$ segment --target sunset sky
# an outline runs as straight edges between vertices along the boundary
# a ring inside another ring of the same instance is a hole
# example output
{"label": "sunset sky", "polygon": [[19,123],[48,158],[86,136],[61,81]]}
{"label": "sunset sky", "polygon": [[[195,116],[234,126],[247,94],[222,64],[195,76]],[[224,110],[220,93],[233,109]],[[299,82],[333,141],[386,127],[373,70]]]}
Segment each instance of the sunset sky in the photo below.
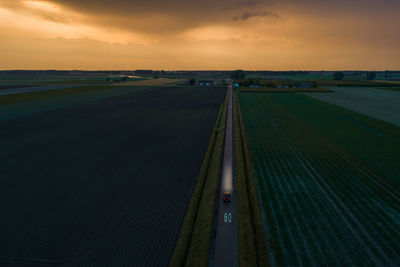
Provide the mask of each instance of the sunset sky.
{"label": "sunset sky", "polygon": [[0,69],[83,69],[91,70],[134,69],[195,70],[214,69],[228,70],[240,68],[251,70],[333,70],[338,69],[387,70],[400,70],[400,0],[394,0],[259,0],[148,0],[144,1],[130,0],[56,0],[47,1],[25,0],[0,0]]}

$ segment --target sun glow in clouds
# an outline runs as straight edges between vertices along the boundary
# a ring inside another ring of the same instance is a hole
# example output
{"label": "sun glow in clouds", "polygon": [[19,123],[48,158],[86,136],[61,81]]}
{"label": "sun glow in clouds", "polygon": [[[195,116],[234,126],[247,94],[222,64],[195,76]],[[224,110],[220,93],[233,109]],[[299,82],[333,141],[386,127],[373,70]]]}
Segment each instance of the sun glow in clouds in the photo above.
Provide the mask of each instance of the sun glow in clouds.
{"label": "sun glow in clouds", "polygon": [[30,0],[28,1],[24,1],[22,2],[27,8],[36,9],[52,12],[56,12],[60,13],[62,9],[54,4],[42,1],[34,1]]}
{"label": "sun glow in clouds", "polygon": [[85,23],[85,16],[72,11],[63,9],[59,6],[47,2],[39,1],[23,1],[21,9],[12,10],[0,7],[0,16],[2,21],[13,21],[12,25],[8,24],[3,24],[9,29],[13,28],[19,30],[27,31],[40,38],[54,38],[77,39],[86,39],[106,42],[112,44],[135,44],[148,45],[154,42],[145,36],[126,31],[113,29],[112,31],[103,27],[98,27]]}

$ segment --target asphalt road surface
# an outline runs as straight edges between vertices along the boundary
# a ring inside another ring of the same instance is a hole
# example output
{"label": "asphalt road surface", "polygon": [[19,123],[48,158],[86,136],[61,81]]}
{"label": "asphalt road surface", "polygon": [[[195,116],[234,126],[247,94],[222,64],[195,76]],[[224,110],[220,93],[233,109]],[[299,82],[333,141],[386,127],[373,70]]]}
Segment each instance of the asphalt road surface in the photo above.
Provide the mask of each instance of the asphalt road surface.
{"label": "asphalt road surface", "polygon": [[215,243],[214,266],[217,267],[234,266],[234,251],[235,247],[234,244],[235,240],[234,235],[234,224],[236,212],[233,202],[223,202],[223,193],[228,191],[232,193],[232,200],[236,197],[234,194],[233,173],[233,131],[232,108],[232,88],[230,85],[229,90],[229,97],[226,127],[224,150],[223,166],[221,179],[220,194],[217,196],[220,198],[219,203],[217,218],[216,236]]}

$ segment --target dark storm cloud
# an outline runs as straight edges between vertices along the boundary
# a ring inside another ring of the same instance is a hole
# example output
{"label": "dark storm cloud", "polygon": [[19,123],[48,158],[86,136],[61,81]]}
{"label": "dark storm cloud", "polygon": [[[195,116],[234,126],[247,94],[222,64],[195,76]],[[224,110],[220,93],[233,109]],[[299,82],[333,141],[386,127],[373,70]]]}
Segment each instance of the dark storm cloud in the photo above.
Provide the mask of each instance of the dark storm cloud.
{"label": "dark storm cloud", "polygon": [[94,24],[101,24],[102,26],[115,27],[135,32],[141,32],[149,34],[167,35],[179,33],[189,29],[217,23],[222,23],[231,20],[232,16],[238,14],[235,10],[239,7],[247,6],[250,7],[256,5],[256,1],[249,1],[237,0],[229,1],[225,0],[219,1],[210,0],[196,1],[191,1],[173,0],[169,1],[157,0],[139,1],[117,0],[112,1],[102,0],[87,0],[83,1],[71,0],[53,0],[52,2],[86,15],[89,23]]}
{"label": "dark storm cloud", "polygon": [[279,16],[278,14],[271,11],[267,11],[259,12],[257,11],[253,12],[245,11],[239,16],[235,16],[234,15],[233,20],[237,21],[240,20],[244,21],[254,17],[266,17],[279,18]]}
{"label": "dark storm cloud", "polygon": [[[324,16],[331,14],[354,14],[373,13],[400,8],[400,0],[394,0],[304,0],[300,1],[296,0],[202,0],[171,0],[167,1],[163,0],[91,0],[50,0],[52,2],[89,14],[97,16],[109,16],[116,17],[123,16],[125,20],[132,19],[148,15],[161,15],[175,18],[175,20],[189,25],[198,23],[202,23],[208,20],[212,22],[216,20],[228,20],[235,16],[241,18],[237,14],[246,9],[250,19],[251,15],[259,15],[264,10],[270,10],[279,14],[286,9],[295,10],[299,12],[307,12]],[[242,17],[246,19],[246,15]]]}
{"label": "dark storm cloud", "polygon": [[[399,0],[327,0],[323,1],[319,0],[304,0],[300,1],[296,0],[213,0],[171,0],[167,1],[163,0],[145,0],[147,1],[130,0],[52,0],[52,2],[89,12],[96,11],[101,11],[109,13],[128,13],[137,11],[156,12],[170,12],[179,13],[180,11],[194,13],[192,12],[204,11],[213,12],[219,10],[218,8],[230,8],[257,7],[264,6],[262,7],[274,6],[291,5],[295,7],[303,7],[313,9],[329,8],[336,11],[359,7],[351,11],[357,12],[363,9],[373,9],[388,6],[389,8],[395,5],[399,7]],[[214,11],[208,8],[216,8]]]}
{"label": "dark storm cloud", "polygon": [[[116,28],[153,35],[155,34],[164,36],[183,32],[194,28],[211,25],[228,25],[240,21],[247,21],[255,17],[269,17],[277,19],[284,17],[323,18],[339,16],[365,19],[372,22],[385,16],[395,18],[400,7],[400,0],[338,0],[332,1],[310,0],[220,0],[171,0],[167,1],[161,0],[47,0],[47,2],[57,4],[85,15],[86,19],[85,23],[112,28]],[[39,16],[55,21],[70,21],[70,18],[55,16],[44,13]],[[3,0],[11,6],[17,7],[19,0]]]}

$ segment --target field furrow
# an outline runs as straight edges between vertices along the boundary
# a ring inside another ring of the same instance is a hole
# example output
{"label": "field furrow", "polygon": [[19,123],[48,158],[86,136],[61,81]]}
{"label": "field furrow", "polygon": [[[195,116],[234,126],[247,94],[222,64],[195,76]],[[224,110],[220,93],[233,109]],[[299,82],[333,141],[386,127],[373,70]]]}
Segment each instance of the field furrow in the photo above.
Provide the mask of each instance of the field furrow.
{"label": "field furrow", "polygon": [[[290,94],[264,94],[238,93],[249,145],[251,149],[256,183],[262,208],[266,238],[269,242],[271,261],[274,266],[344,266],[379,265],[388,266],[400,264],[399,249],[400,212],[398,167],[394,162],[396,158],[400,158],[400,128],[380,122],[374,119],[300,95]],[[385,157],[378,157],[373,151]]]}
{"label": "field furrow", "polygon": [[220,107],[225,98],[226,88],[170,87],[144,87],[139,90],[115,89],[118,94],[103,95],[99,97],[89,95],[81,99],[82,94],[68,95],[71,101],[69,105],[59,106],[50,112],[42,110],[41,101],[53,102],[55,98],[38,100],[32,108],[32,112],[21,118],[0,121],[0,159],[4,164],[0,164],[0,208],[7,216],[0,221],[0,265],[8,265],[14,262],[56,263],[70,266],[167,266],[174,250],[185,214]]}

